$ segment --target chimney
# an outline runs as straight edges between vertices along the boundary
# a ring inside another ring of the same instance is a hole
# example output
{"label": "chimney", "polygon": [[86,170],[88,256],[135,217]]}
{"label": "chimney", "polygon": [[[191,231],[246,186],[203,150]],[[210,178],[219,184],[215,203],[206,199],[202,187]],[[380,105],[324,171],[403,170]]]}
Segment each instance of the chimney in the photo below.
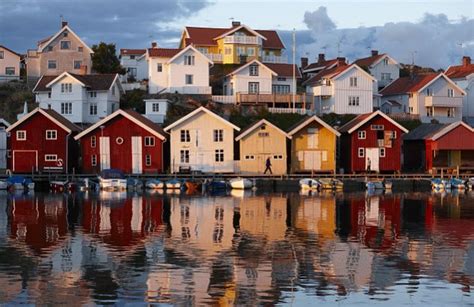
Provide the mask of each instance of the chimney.
{"label": "chimney", "polygon": [[468,56],[463,56],[462,61],[462,66],[466,66],[464,67],[471,65],[471,58]]}
{"label": "chimney", "polygon": [[79,71],[79,75],[87,75],[87,65],[81,65]]}
{"label": "chimney", "polygon": [[61,28],[63,28],[68,25],[68,22],[66,21],[62,21],[61,24]]}
{"label": "chimney", "polygon": [[318,63],[321,63],[325,61],[325,55],[324,53],[320,53],[318,56]]}
{"label": "chimney", "polygon": [[155,41],[151,43],[151,47],[154,48],[158,48],[158,46],[157,41],[156,43]]}
{"label": "chimney", "polygon": [[301,67],[302,69],[308,66],[308,63],[309,61],[307,57],[301,57]]}
{"label": "chimney", "polygon": [[371,50],[371,55],[373,56],[377,56],[378,54],[378,50]]}
{"label": "chimney", "polygon": [[240,21],[232,21],[232,27],[238,27],[242,24],[241,23]]}
{"label": "chimney", "polygon": [[337,67],[343,66],[346,65],[345,57],[338,57],[337,60]]}

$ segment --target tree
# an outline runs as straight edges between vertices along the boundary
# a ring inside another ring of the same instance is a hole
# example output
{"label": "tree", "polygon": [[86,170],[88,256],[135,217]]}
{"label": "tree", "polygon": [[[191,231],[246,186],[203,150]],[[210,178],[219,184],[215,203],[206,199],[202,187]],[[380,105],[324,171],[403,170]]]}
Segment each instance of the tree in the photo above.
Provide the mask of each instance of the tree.
{"label": "tree", "polygon": [[116,49],[115,44],[108,44],[104,42],[101,42],[97,45],[93,45],[91,49],[95,52],[92,55],[92,70],[97,73],[117,73],[122,75],[126,73],[125,69],[120,65],[120,62],[116,54]]}

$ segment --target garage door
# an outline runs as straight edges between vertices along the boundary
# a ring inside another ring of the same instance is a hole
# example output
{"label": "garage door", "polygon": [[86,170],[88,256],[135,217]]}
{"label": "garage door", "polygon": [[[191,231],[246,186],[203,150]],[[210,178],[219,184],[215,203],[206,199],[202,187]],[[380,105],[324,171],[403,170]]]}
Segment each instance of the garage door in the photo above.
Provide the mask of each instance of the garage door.
{"label": "garage door", "polygon": [[12,156],[13,160],[13,172],[20,173],[30,173],[33,171],[38,171],[38,158],[37,151],[25,151],[17,150],[13,152]]}

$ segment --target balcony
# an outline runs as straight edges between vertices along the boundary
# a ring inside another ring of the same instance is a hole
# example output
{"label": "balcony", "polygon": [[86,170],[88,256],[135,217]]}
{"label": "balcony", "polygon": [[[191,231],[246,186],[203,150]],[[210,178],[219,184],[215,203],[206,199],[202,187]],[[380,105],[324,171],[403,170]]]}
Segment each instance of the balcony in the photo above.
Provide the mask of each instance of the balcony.
{"label": "balcony", "polygon": [[279,56],[269,55],[265,55],[261,57],[263,63],[270,63],[283,64],[287,64],[288,62],[288,60],[286,56]]}
{"label": "balcony", "polygon": [[233,36],[228,36],[224,37],[224,43],[233,44],[246,44],[255,45],[259,44],[258,38],[255,36],[247,36],[231,35]]}
{"label": "balcony", "polygon": [[462,107],[462,97],[457,97],[437,96],[429,96],[425,97],[425,106],[428,107]]}
{"label": "balcony", "polygon": [[314,87],[313,88],[313,95],[316,96],[332,96],[332,94],[333,90],[332,85],[318,85]]}
{"label": "balcony", "polygon": [[208,53],[203,54],[213,62],[222,62],[223,60],[223,56],[222,54]]}

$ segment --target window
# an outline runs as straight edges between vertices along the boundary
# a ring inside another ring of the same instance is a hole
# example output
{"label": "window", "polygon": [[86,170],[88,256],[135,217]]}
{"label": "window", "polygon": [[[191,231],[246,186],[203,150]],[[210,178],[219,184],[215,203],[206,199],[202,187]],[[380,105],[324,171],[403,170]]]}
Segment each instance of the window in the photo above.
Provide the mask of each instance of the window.
{"label": "window", "polygon": [[95,148],[96,146],[96,136],[92,136],[91,139],[91,148]]}
{"label": "window", "polygon": [[74,65],[74,69],[80,69],[82,65],[82,61],[78,60],[75,60],[73,64]]}
{"label": "window", "polygon": [[83,52],[83,47],[81,46],[78,47],[78,52]]}
{"label": "window", "polygon": [[46,130],[46,140],[56,140],[57,138],[57,130]]}
{"label": "window", "polygon": [[50,100],[51,96],[51,92],[48,92],[48,97]]}
{"label": "window", "polygon": [[288,79],[285,77],[277,77],[277,81],[285,81]]}
{"label": "window", "polygon": [[359,106],[359,96],[349,96],[348,98],[349,102],[349,106]]}
{"label": "window", "polygon": [[364,148],[358,148],[358,157],[360,158],[364,158],[365,156],[365,152]]}
{"label": "window", "polygon": [[272,85],[272,92],[275,94],[286,94],[290,93],[290,85]]}
{"label": "window", "polygon": [[46,49],[47,52],[49,52],[53,51],[53,46],[48,46]]}
{"label": "window", "polygon": [[145,146],[146,147],[154,147],[155,145],[155,138],[152,136],[145,136],[144,140]]}
{"label": "window", "polygon": [[56,60],[48,60],[48,69],[56,69],[57,67],[57,65]]}
{"label": "window", "polygon": [[237,47],[237,55],[245,55],[245,48],[243,47]]}
{"label": "window", "polygon": [[152,103],[152,112],[156,112],[155,113],[159,112],[159,103]]}
{"label": "window", "polygon": [[194,55],[185,55],[184,58],[184,65],[191,66],[193,66],[195,63],[195,59]]}
{"label": "window", "polygon": [[180,163],[189,163],[189,150],[180,150]]}
{"label": "window", "polygon": [[134,79],[137,75],[137,68],[132,67],[128,67],[130,68],[127,68],[127,76],[130,77],[134,77]]}
{"label": "window", "polygon": [[225,55],[231,55],[232,53],[232,49],[233,48],[227,47],[224,49]]}
{"label": "window", "polygon": [[145,165],[147,166],[151,166],[152,162],[151,164],[151,155],[146,155],[145,158]]}
{"label": "window", "polygon": [[97,104],[95,103],[91,103],[90,105],[89,114],[92,115],[97,115]]}
{"label": "window", "polygon": [[431,88],[427,88],[426,91],[426,96],[433,96],[433,90],[432,92]]}
{"label": "window", "polygon": [[253,155],[246,155],[245,158],[245,160],[255,160],[255,156]]}
{"label": "window", "polygon": [[207,54],[208,53],[208,49],[203,47],[198,47],[197,50],[204,54]]}
{"label": "window", "polygon": [[381,73],[381,80],[386,81],[390,81],[391,79],[391,74],[389,73]]}
{"label": "window", "polygon": [[62,50],[66,50],[70,49],[71,45],[71,42],[69,41],[61,41],[60,44],[60,49]]}
{"label": "window", "polygon": [[131,55],[128,57],[132,60],[135,59],[135,55]]}
{"label": "window", "polygon": [[4,51],[0,51],[0,59],[4,59]]}
{"label": "window", "polygon": [[215,142],[223,142],[223,130],[221,129],[217,129],[213,130],[214,143]]}
{"label": "window", "polygon": [[61,114],[65,115],[69,115],[72,114],[72,103],[68,102],[63,102],[65,103],[61,103]]}
{"label": "window", "polygon": [[350,87],[357,87],[357,77],[350,77]]}
{"label": "window", "polygon": [[70,83],[61,83],[61,93],[71,93],[72,91],[72,84]]}
{"label": "window", "polygon": [[247,52],[248,56],[254,56],[255,54],[255,48],[253,47],[249,47],[248,49],[247,47]]}
{"label": "window", "polygon": [[249,75],[252,76],[258,76],[259,74],[259,69],[258,65],[250,65],[249,68]]}
{"label": "window", "polygon": [[283,155],[274,155],[273,158],[275,160],[282,160],[283,159]]}
{"label": "window", "polygon": [[397,131],[391,131],[391,137],[390,137],[392,140],[397,139]]}
{"label": "window", "polygon": [[6,67],[5,70],[5,74],[8,75],[15,75],[15,68],[13,67]]}
{"label": "window", "polygon": [[25,141],[26,139],[26,131],[24,130],[18,130],[16,133],[16,137],[17,141]]}
{"label": "window", "polygon": [[57,155],[55,154],[47,154],[44,156],[45,160],[45,161],[50,162],[57,161]]}
{"label": "window", "polygon": [[112,95],[115,96],[115,90],[116,92],[115,88],[115,85],[113,85],[112,88]]}
{"label": "window", "polygon": [[269,137],[269,133],[267,132],[259,132],[258,135],[260,137]]}
{"label": "window", "polygon": [[434,110],[433,107],[427,107],[426,109],[427,117],[433,117]]}
{"label": "window", "polygon": [[386,149],[384,148],[380,148],[379,156],[381,157],[385,157],[386,155]]}
{"label": "window", "polygon": [[224,162],[224,150],[222,149],[216,149],[215,152],[215,162]]}
{"label": "window", "polygon": [[181,142],[188,142],[192,141],[190,139],[190,131],[188,130],[181,130],[180,133],[180,138]]}
{"label": "window", "polygon": [[91,92],[89,92],[90,98],[96,98],[97,96],[97,92],[93,91]]}
{"label": "window", "polygon": [[259,82],[249,82],[248,85],[248,92],[251,94],[258,94],[259,92]]}
{"label": "window", "polygon": [[91,155],[91,165],[93,166],[97,166],[97,156],[95,155]]}
{"label": "window", "polygon": [[185,84],[190,85],[194,84],[193,83],[193,75],[191,75],[187,74],[186,76],[185,74]]}
{"label": "window", "polygon": [[358,139],[366,139],[366,131],[358,131]]}
{"label": "window", "polygon": [[117,142],[115,143],[119,145],[123,144],[124,140],[122,137],[117,137],[115,141]]}
{"label": "window", "polygon": [[162,72],[163,70],[163,68],[162,63],[157,63],[157,72]]}
{"label": "window", "polygon": [[389,63],[389,59],[388,58],[384,58],[383,61],[383,65],[387,66]]}
{"label": "window", "polygon": [[313,149],[318,148],[319,144],[319,129],[317,128],[308,128],[307,131],[307,144],[308,148],[312,148]]}
{"label": "window", "polygon": [[455,109],[453,108],[448,108],[447,111],[447,116],[450,117],[455,117]]}
{"label": "window", "polygon": [[384,125],[371,125],[371,130],[379,131],[383,131],[384,129]]}
{"label": "window", "polygon": [[447,96],[450,97],[454,97],[454,90],[450,88],[448,88],[447,92]]}

